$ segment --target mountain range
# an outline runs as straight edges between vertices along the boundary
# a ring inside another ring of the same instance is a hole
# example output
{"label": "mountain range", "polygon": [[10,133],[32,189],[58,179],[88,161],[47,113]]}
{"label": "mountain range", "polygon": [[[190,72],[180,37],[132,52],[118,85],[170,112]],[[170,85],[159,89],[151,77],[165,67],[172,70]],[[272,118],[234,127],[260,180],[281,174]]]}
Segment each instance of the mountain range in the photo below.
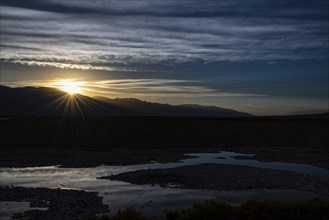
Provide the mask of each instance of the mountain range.
{"label": "mountain range", "polygon": [[164,104],[148,102],[133,98],[117,98],[111,99],[103,97],[90,97],[79,94],[71,95],[58,89],[45,87],[29,87],[13,88],[5,86],[0,86],[0,116],[5,117],[28,116],[127,116],[174,117],[248,117],[253,115],[246,113],[214,106],[205,106],[193,104],[175,105]]}

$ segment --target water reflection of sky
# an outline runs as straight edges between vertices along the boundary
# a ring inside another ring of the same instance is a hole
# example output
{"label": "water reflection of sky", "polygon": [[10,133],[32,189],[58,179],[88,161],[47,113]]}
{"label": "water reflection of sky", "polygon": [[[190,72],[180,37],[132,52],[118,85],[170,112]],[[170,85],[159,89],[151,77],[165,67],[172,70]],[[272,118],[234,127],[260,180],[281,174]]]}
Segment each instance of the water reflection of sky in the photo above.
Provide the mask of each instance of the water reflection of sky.
{"label": "water reflection of sky", "polygon": [[155,214],[162,213],[166,209],[171,210],[180,209],[205,200],[214,199],[225,202],[238,203],[252,198],[265,199],[297,199],[312,198],[317,195],[313,193],[300,192],[295,190],[278,190],[262,189],[238,191],[225,191],[221,192],[206,190],[196,190],[162,187],[155,185],[136,185],[120,181],[114,181],[106,179],[97,179],[97,177],[114,175],[125,172],[146,169],[153,169],[170,168],[182,166],[209,163],[240,165],[283,170],[313,174],[318,175],[329,175],[329,171],[323,168],[319,168],[311,165],[276,162],[261,162],[254,160],[235,159],[234,156],[253,156],[250,154],[241,154],[223,151],[219,153],[210,153],[188,154],[195,157],[186,159],[176,163],[169,163],[161,164],[157,162],[146,164],[127,166],[102,166],[91,168],[61,168],[56,166],[18,168],[0,168],[1,174],[1,185],[11,185],[29,187],[50,187],[71,188],[96,191],[104,198],[104,203],[108,204],[110,208],[114,212],[120,208],[132,206],[148,214]]}

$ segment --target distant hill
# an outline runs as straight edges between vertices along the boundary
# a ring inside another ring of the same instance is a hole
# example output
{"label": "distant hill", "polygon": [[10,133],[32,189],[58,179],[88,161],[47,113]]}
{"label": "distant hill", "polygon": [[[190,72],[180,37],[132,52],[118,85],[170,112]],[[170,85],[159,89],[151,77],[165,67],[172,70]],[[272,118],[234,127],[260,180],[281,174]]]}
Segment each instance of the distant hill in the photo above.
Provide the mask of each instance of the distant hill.
{"label": "distant hill", "polygon": [[110,99],[102,97],[90,97],[79,94],[73,96],[57,89],[42,87],[37,88],[33,87],[16,88],[12,88],[4,86],[0,86],[0,116],[4,117],[27,116],[77,116],[81,115],[88,116],[144,116],[177,117],[244,117],[253,116],[249,114],[228,109],[221,108],[214,106],[188,105],[172,105],[147,102],[132,98],[120,98]]}
{"label": "distant hill", "polygon": [[329,113],[329,109],[320,109],[318,110],[309,110],[297,111],[289,113],[288,115],[309,115],[322,114]]}
{"label": "distant hill", "polygon": [[[294,115],[278,116],[273,116],[272,118],[290,119],[323,119],[328,120],[329,118],[329,112],[325,113],[311,114],[302,114]],[[270,118],[269,116],[268,118]]]}

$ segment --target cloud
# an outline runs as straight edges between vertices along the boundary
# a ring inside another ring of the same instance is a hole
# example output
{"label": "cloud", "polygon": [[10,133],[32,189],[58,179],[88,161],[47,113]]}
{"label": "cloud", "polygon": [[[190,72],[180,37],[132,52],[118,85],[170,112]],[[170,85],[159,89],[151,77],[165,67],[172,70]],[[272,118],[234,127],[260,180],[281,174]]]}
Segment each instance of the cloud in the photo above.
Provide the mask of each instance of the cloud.
{"label": "cloud", "polygon": [[3,0],[1,4],[1,57],[3,61],[30,65],[51,66],[63,68],[91,69],[111,71],[116,70],[134,70],[128,65],[139,64],[145,64],[198,62],[205,64],[216,61],[252,61],[259,60],[268,62],[289,60],[312,59],[328,59],[328,6],[325,1],[226,1],[207,1],[203,2],[195,1],[184,2],[174,1],[97,1],[74,0],[70,1],[58,0],[27,1]]}
{"label": "cloud", "polygon": [[206,86],[205,82],[188,80],[164,79],[127,79],[111,80],[91,81],[93,80],[85,81],[77,81],[74,79],[58,79],[54,80],[30,80],[10,82],[3,82],[4,85],[16,87],[33,86],[38,87],[42,86],[49,87],[53,87],[57,88],[58,82],[64,81],[73,81],[80,82],[82,90],[86,95],[90,95],[90,94],[109,97],[131,97],[140,98],[157,97],[155,98],[186,97],[192,98],[201,97],[262,97],[267,95],[262,94],[250,93],[228,92]]}

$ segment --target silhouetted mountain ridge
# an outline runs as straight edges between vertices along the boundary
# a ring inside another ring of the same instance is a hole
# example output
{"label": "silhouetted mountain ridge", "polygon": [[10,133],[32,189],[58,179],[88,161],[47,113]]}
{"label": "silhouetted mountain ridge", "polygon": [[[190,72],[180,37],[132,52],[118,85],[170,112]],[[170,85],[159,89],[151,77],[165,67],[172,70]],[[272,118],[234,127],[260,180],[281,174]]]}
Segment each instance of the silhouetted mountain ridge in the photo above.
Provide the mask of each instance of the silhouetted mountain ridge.
{"label": "silhouetted mountain ridge", "polygon": [[34,87],[12,88],[4,86],[0,86],[0,116],[77,116],[81,115],[88,116],[157,116],[164,117],[168,116],[177,117],[247,117],[251,114],[236,111],[229,109],[220,108],[215,106],[205,106],[193,104],[175,105],[155,103],[144,101],[134,98],[117,98],[111,99],[103,97],[90,97],[79,94],[74,95],[70,95],[58,89],[45,87]]}

